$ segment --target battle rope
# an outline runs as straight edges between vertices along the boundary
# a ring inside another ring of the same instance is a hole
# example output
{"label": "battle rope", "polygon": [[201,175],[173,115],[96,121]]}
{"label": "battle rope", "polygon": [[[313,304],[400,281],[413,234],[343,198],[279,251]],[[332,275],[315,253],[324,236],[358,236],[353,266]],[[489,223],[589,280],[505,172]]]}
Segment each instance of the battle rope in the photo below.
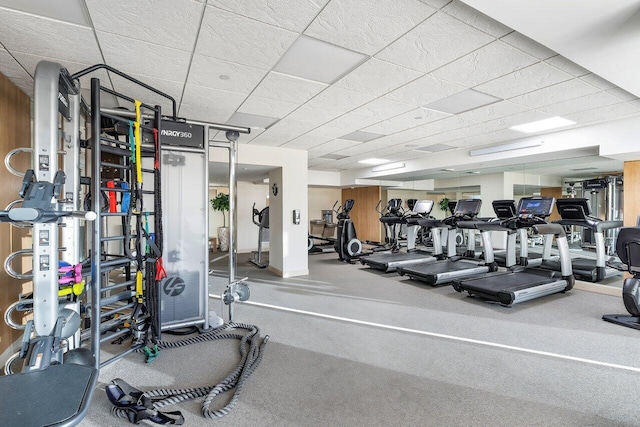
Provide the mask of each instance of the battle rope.
{"label": "battle rope", "polygon": [[[175,342],[158,341],[157,348],[176,348],[198,343],[223,339],[240,339],[240,350],[241,360],[234,370],[224,379],[215,386],[185,389],[159,389],[143,392],[132,387],[121,379],[115,379],[106,388],[107,395],[113,406],[112,413],[133,423],[146,420],[160,424],[179,425],[184,424],[184,418],[179,411],[167,412],[161,412],[159,409],[185,401],[205,397],[201,410],[203,416],[209,419],[218,418],[228,414],[237,404],[239,396],[243,389],[246,380],[253,372],[261,362],[265,346],[269,338],[267,334],[261,341],[258,326],[239,323],[229,323],[210,332]],[[234,388],[234,392],[228,403],[220,409],[209,409],[215,397]],[[242,334],[237,330],[244,330],[249,332]]]}

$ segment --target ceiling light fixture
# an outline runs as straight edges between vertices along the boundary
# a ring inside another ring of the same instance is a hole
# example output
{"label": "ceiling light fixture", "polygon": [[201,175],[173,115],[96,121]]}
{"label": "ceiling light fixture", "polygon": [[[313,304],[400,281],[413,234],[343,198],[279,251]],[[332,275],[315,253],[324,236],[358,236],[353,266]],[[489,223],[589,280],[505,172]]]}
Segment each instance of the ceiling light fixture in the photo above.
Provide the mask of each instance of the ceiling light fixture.
{"label": "ceiling light fixture", "polygon": [[382,164],[387,163],[390,161],[385,159],[370,158],[368,159],[366,159],[358,161],[360,163],[374,165],[378,165]]}
{"label": "ceiling light fixture", "polygon": [[475,109],[501,101],[502,99],[471,89],[467,89],[450,96],[430,103],[423,106],[422,108],[448,114],[457,114]]}
{"label": "ceiling light fixture", "polygon": [[502,152],[522,149],[529,148],[540,147],[543,143],[543,141],[523,141],[521,142],[517,142],[506,144],[472,150],[468,151],[470,156],[478,156]]}
{"label": "ceiling light fixture", "polygon": [[556,116],[551,118],[537,121],[514,126],[510,127],[510,129],[521,132],[526,133],[532,133],[568,126],[576,124],[576,122],[560,117]]}
{"label": "ceiling light fixture", "polygon": [[391,163],[379,166],[377,166],[372,168],[372,172],[378,172],[391,170],[404,168],[406,166],[405,163],[401,163],[400,162],[396,163]]}

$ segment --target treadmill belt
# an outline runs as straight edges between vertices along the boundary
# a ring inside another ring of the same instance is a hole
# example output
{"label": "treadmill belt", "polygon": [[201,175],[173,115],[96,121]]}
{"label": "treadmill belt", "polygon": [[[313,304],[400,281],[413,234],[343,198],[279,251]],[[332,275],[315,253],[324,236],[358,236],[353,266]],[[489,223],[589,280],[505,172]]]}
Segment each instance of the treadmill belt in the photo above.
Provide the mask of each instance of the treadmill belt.
{"label": "treadmill belt", "polygon": [[477,267],[479,265],[477,262],[469,261],[465,262],[465,260],[455,261],[446,260],[428,264],[415,265],[402,268],[403,273],[409,275],[415,274],[418,275],[435,275],[448,272],[465,270],[471,268]]}
{"label": "treadmill belt", "polygon": [[[597,275],[596,260],[588,258],[575,258],[571,260],[573,274],[580,279],[591,281],[597,281]],[[546,269],[556,271],[561,271],[560,261],[556,260],[545,260],[540,267]]]}
{"label": "treadmill belt", "polygon": [[539,272],[535,271],[524,271],[504,273],[497,273],[480,278],[465,280],[460,282],[461,287],[465,290],[476,291],[497,296],[499,292],[508,291],[516,291],[547,283],[554,278],[552,272]]}

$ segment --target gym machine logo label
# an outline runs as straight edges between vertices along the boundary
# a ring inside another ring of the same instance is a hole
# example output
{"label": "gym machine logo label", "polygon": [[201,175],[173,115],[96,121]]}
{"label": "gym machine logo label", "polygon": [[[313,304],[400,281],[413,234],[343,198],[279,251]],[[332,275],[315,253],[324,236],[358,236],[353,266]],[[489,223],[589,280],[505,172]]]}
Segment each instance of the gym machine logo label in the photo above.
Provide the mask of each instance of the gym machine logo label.
{"label": "gym machine logo label", "polygon": [[174,297],[180,295],[185,290],[186,286],[183,280],[179,277],[172,277],[164,279],[163,289],[166,295]]}
{"label": "gym machine logo label", "polygon": [[162,144],[165,145],[178,146],[194,148],[204,148],[204,128],[203,126],[169,120],[162,120],[162,128],[160,131],[160,135],[162,138]]}

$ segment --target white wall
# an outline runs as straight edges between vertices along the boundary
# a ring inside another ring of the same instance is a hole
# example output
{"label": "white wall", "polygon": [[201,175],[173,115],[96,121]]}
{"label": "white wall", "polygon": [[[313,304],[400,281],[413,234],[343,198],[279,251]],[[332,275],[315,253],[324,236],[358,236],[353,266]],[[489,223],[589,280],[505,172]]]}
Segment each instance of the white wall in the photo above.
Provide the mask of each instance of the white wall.
{"label": "white wall", "polygon": [[[338,203],[335,208],[342,205],[342,198],[341,200],[342,192],[340,188],[323,188],[313,187],[308,189],[308,218],[311,220],[322,219],[322,210],[331,210],[336,200]],[[334,212],[333,217],[334,222],[338,221]]]}

